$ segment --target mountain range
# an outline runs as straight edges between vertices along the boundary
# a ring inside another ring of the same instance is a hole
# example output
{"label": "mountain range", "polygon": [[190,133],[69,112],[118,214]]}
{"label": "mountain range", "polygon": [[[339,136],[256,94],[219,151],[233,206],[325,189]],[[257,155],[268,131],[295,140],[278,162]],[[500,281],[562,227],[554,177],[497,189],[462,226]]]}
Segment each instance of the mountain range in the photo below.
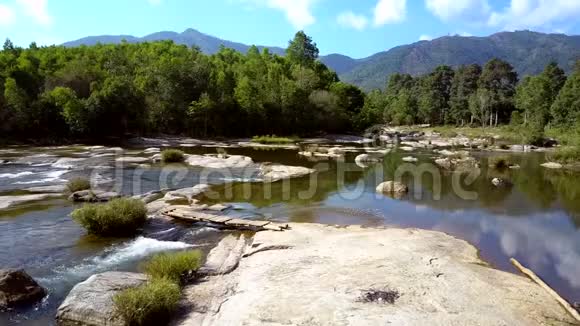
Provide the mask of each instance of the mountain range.
{"label": "mountain range", "polygon": [[[505,60],[514,66],[520,76],[540,73],[550,61],[556,61],[567,73],[572,70],[576,60],[580,59],[580,36],[570,36],[562,34],[547,34],[529,31],[517,31],[515,32],[501,32],[485,37],[444,36],[430,41],[422,41],[407,45],[399,46],[363,59],[356,59],[340,54],[332,54],[320,57],[321,61],[336,72],[342,80],[359,86],[365,90],[384,88],[388,76],[394,73],[405,73],[416,75],[428,73],[439,65],[449,65],[454,67],[464,64],[483,64],[495,57]],[[119,43],[124,40],[130,43],[171,40],[176,43],[199,47],[204,53],[211,54],[216,53],[222,45],[245,53],[249,49],[249,45],[221,39],[192,29],[188,29],[182,33],[164,31],[141,37],[126,35],[113,35],[91,36],[62,44],[69,47],[102,43]],[[259,49],[268,48],[272,53],[284,55],[284,48],[258,45]]]}

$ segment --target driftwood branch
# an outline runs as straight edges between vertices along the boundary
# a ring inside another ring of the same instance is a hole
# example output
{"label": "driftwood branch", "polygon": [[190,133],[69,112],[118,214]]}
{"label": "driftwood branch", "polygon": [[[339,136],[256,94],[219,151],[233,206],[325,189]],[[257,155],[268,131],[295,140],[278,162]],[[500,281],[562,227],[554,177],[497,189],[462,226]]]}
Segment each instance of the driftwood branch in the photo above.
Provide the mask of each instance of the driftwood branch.
{"label": "driftwood branch", "polygon": [[578,321],[580,321],[580,315],[576,309],[574,308],[564,299],[556,292],[551,288],[542,280],[531,270],[525,267],[521,264],[515,259],[511,258],[510,260],[513,265],[520,270],[520,271],[531,279],[545,290],[553,297],[557,300],[564,309]]}

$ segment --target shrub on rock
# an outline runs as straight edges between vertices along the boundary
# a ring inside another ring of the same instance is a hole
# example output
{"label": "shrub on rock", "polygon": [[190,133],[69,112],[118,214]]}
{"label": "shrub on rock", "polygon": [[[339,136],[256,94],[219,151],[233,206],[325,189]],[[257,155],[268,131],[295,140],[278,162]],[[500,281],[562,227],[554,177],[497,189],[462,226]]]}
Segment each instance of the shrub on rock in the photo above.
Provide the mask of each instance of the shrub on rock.
{"label": "shrub on rock", "polygon": [[167,324],[178,305],[181,293],[179,285],[167,279],[161,278],[151,279],[147,284],[134,288],[128,289],[116,295],[113,299],[117,313],[121,315],[127,325],[131,326],[154,325],[162,325]]}
{"label": "shrub on rock", "polygon": [[196,272],[201,264],[201,252],[197,250],[187,251],[168,253],[161,253],[154,256],[147,262],[144,265],[144,269],[147,274],[153,278],[158,278],[167,279],[179,284],[183,284],[194,277]]}
{"label": "shrub on rock", "polygon": [[174,149],[167,149],[169,150],[165,150],[161,153],[162,161],[165,163],[181,163],[185,161],[185,155],[183,151]]}
{"label": "shrub on rock", "polygon": [[134,199],[121,198],[115,199],[105,204],[87,204],[81,208],[75,210],[72,214],[73,219],[80,224],[91,234],[105,236],[122,236],[135,234],[140,227],[144,224],[147,218],[147,211],[144,203],[140,200]]}
{"label": "shrub on rock", "polygon": [[90,189],[91,185],[89,180],[85,178],[77,177],[78,178],[74,178],[69,181],[68,182],[66,186],[66,191],[71,194],[77,192]]}

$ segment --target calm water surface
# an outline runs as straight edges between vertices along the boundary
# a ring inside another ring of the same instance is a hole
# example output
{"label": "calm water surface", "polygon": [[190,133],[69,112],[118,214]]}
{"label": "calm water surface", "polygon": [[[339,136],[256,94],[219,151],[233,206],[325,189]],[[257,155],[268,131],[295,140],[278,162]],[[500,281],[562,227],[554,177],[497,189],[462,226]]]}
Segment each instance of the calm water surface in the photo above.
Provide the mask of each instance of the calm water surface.
{"label": "calm water surface", "polygon": [[[475,198],[465,198],[453,188],[454,173],[442,171],[440,183],[429,176],[413,177],[411,172],[402,175],[411,190],[408,195],[397,199],[375,194],[377,183],[392,179],[403,164],[402,158],[411,155],[420,159],[417,165],[433,162],[434,154],[429,152],[409,153],[393,152],[387,155],[383,163],[364,168],[353,164],[356,154],[348,154],[344,162],[327,161],[314,162],[302,157],[294,150],[261,150],[228,148],[227,153],[251,156],[255,162],[269,162],[310,167],[319,171],[312,176],[272,184],[232,182],[249,178],[235,169],[231,175],[211,174],[209,183],[213,184],[214,195],[201,199],[207,202],[227,202],[234,205],[235,210],[229,213],[242,217],[297,222],[310,222],[349,225],[416,227],[442,231],[466,240],[478,247],[483,259],[500,269],[515,272],[508,260],[513,257],[532,269],[569,301],[580,301],[580,174],[562,171],[550,171],[539,166],[546,160],[542,153],[510,154],[510,160],[520,165],[521,169],[497,171],[486,167],[490,153],[472,153],[482,163],[479,177],[471,181],[459,178],[463,190],[475,194]],[[171,223],[153,223],[147,226],[140,237],[128,239],[101,239],[87,236],[68,216],[75,206],[63,199],[52,199],[0,212],[0,266],[24,268],[50,291],[50,296],[33,309],[0,315],[0,325],[51,325],[56,309],[73,285],[98,272],[113,270],[136,271],[140,261],[156,252],[198,247],[208,251],[225,233],[212,228]],[[0,149],[0,160],[10,160],[10,164],[0,164],[0,196],[24,194],[24,189],[35,186],[61,184],[72,177],[83,175],[99,179],[104,185],[117,179],[125,194],[136,194],[167,187],[178,188],[197,184],[202,170],[198,168],[152,166],[148,168],[128,167],[114,170],[114,157],[107,149],[91,150],[80,147],[46,148],[20,148]],[[509,180],[514,186],[496,189],[490,182],[494,176]],[[216,148],[186,148],[191,154],[216,153]],[[79,158],[72,163],[57,161],[61,157]],[[127,155],[143,155],[139,149],[133,149]]]}

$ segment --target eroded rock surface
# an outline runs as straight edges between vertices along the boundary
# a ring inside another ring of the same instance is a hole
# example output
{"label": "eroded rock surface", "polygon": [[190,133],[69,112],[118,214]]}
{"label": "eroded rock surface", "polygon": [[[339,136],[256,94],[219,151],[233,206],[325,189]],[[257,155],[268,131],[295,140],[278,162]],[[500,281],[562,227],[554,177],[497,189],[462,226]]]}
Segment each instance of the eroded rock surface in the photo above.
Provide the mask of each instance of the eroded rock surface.
{"label": "eroded rock surface", "polygon": [[[353,226],[344,228],[306,224],[290,224],[292,230],[284,232],[260,232],[246,245],[244,256],[235,270],[228,274],[209,277],[185,289],[185,303],[191,307],[190,313],[174,324],[183,326],[212,325],[486,325],[566,325],[574,322],[551,296],[527,278],[493,269],[479,259],[476,248],[466,242],[439,232],[410,229],[372,229]],[[401,297],[394,296],[393,304],[360,300],[369,291],[396,291]]]}
{"label": "eroded rock surface", "polygon": [[0,209],[4,209],[11,208],[16,206],[30,203],[40,201],[61,197],[61,195],[52,193],[53,194],[35,194],[27,195],[5,196],[0,196]]}
{"label": "eroded rock surface", "polygon": [[126,289],[140,286],[148,280],[144,274],[120,272],[107,272],[101,274],[93,275],[85,281],[76,285],[58,309],[56,317],[57,325],[62,326],[125,326],[123,319],[117,314],[114,311],[113,297],[118,293]]}

